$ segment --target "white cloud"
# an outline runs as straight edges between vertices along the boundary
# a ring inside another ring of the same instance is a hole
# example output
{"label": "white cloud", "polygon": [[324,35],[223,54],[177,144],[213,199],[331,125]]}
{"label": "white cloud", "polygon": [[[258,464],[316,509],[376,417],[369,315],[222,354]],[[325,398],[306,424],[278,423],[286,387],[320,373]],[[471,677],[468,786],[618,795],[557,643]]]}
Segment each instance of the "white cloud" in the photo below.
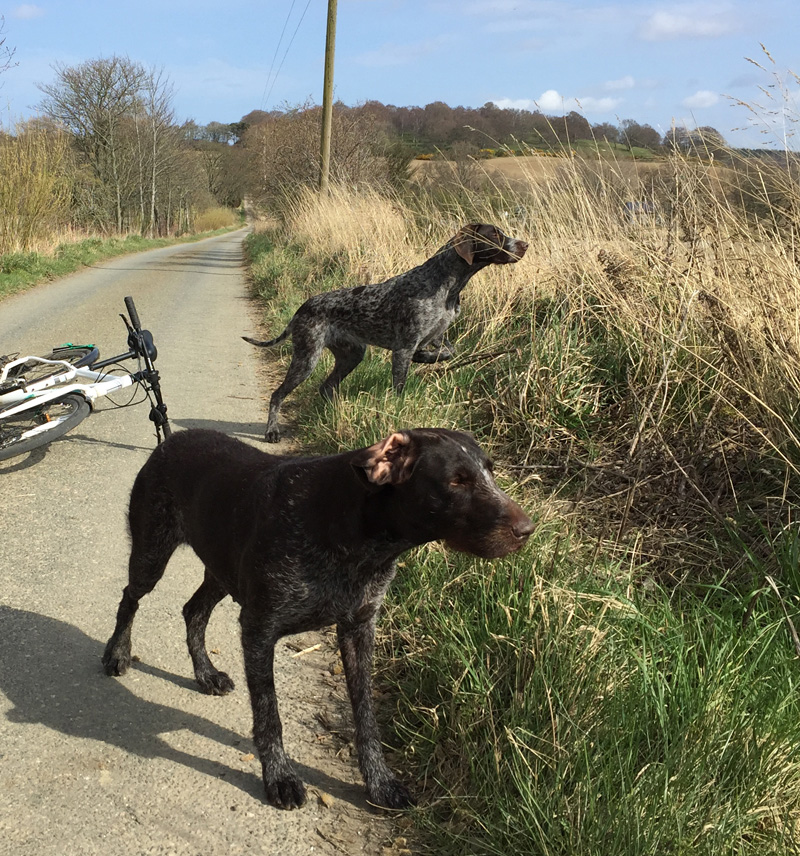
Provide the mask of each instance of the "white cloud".
{"label": "white cloud", "polygon": [[591,113],[607,113],[613,111],[622,101],[622,99],[609,97],[595,98],[590,96],[576,99],[581,111]]}
{"label": "white cloud", "polygon": [[509,109],[533,111],[537,109],[535,102],[531,99],[516,99],[502,98],[500,99],[495,99],[490,103],[494,103],[499,109]]}
{"label": "white cloud", "polygon": [[567,100],[556,90],[552,89],[544,92],[540,95],[536,102],[543,111],[554,111],[563,109],[567,109],[565,105]]}
{"label": "white cloud", "polygon": [[459,12],[470,15],[477,15],[487,18],[494,18],[506,14],[517,20],[526,15],[534,15],[540,17],[550,14],[563,12],[562,4],[557,0],[475,0],[475,2],[453,4]]}
{"label": "white cloud", "polygon": [[612,91],[630,89],[634,88],[636,84],[635,80],[632,75],[627,75],[617,80],[607,81],[602,85],[605,90]]}
{"label": "white cloud", "polygon": [[613,111],[622,99],[608,97],[600,98],[589,96],[578,98],[568,98],[563,96],[556,90],[551,89],[546,91],[536,99],[511,99],[507,98],[493,99],[492,103],[502,109],[516,109],[549,113],[564,114],[573,111],[584,113],[605,113]]}
{"label": "white cloud", "polygon": [[23,4],[16,7],[12,10],[12,17],[23,20],[36,18],[44,16],[45,12],[41,7],[31,4]]}
{"label": "white cloud", "polygon": [[719,96],[715,93],[708,90],[700,90],[683,100],[682,105],[690,109],[704,108],[708,108],[713,106],[719,102]]}
{"label": "white cloud", "polygon": [[444,35],[439,37],[416,43],[406,44],[386,44],[375,50],[366,52],[355,58],[357,64],[373,67],[397,66],[412,64],[422,57],[441,51],[453,40],[453,36]]}
{"label": "white cloud", "polygon": [[661,41],[685,38],[715,38],[734,32],[737,26],[736,19],[729,10],[707,8],[704,12],[696,8],[676,7],[674,11],[658,11],[651,15],[640,30],[641,37],[648,41]]}
{"label": "white cloud", "polygon": [[536,101],[543,112],[568,112],[574,110],[589,113],[604,113],[612,111],[620,103],[621,99],[609,97],[597,98],[591,96],[577,97],[565,97],[553,89],[545,91]]}

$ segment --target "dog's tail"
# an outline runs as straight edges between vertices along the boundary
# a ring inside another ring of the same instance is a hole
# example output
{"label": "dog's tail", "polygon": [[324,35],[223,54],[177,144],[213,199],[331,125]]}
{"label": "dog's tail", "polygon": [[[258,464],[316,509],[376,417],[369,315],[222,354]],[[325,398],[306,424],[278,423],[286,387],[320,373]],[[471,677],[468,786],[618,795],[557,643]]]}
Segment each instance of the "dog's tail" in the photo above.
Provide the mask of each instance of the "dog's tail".
{"label": "dog's tail", "polygon": [[286,326],[288,327],[277,337],[271,340],[265,341],[258,340],[247,336],[241,336],[245,341],[253,345],[260,347],[270,347],[283,341],[289,336],[291,331],[290,326]]}

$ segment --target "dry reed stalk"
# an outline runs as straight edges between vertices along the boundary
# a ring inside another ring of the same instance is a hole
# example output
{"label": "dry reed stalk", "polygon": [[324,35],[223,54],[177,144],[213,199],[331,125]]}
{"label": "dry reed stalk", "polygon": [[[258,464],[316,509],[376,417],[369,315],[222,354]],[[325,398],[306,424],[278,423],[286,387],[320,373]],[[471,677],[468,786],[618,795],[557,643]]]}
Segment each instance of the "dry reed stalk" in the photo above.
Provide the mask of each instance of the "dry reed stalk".
{"label": "dry reed stalk", "polygon": [[14,137],[0,138],[0,254],[31,250],[35,244],[51,240],[53,233],[63,227],[70,191],[70,159],[69,140],[65,134],[41,130],[27,130]]}

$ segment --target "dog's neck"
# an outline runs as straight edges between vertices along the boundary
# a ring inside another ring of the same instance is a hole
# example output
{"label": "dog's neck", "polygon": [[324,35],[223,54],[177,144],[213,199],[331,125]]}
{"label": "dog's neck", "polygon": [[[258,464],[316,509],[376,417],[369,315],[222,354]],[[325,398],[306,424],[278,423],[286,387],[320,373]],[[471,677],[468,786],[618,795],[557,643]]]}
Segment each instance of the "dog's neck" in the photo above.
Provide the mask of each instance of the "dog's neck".
{"label": "dog's neck", "polygon": [[[326,548],[340,555],[346,554],[358,562],[367,552],[377,564],[392,562],[403,552],[423,542],[417,539],[410,539],[398,523],[398,515],[385,507],[392,504],[393,487],[369,487],[361,483],[355,471],[349,472],[342,469],[340,464],[331,468],[330,477],[304,477],[301,482],[292,478],[295,474],[294,463],[304,464],[304,459],[288,459],[278,482],[271,485],[271,490],[282,490],[287,476],[295,496],[294,513],[301,518],[307,518],[311,527],[319,518],[327,519],[326,531],[318,534],[319,541],[327,542]],[[317,466],[330,466],[338,455],[327,459],[319,459]]]}
{"label": "dog's neck", "polygon": [[428,283],[437,283],[435,291],[446,291],[450,300],[455,299],[466,286],[474,275],[487,266],[488,262],[475,262],[470,264],[457,253],[453,246],[449,243],[441,248],[430,258],[416,269],[425,275],[419,278]]}

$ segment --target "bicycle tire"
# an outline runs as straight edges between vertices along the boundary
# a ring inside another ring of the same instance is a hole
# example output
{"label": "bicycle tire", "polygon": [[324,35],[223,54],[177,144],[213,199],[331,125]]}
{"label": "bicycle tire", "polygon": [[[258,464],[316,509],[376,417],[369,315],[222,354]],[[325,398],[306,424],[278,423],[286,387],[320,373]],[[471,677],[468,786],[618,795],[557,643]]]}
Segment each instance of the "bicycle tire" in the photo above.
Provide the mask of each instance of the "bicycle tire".
{"label": "bicycle tire", "polygon": [[81,394],[69,394],[58,400],[49,402],[37,408],[32,408],[17,415],[3,418],[0,414],[0,462],[48,444],[74,428],[88,416],[91,410],[89,403]]}
{"label": "bicycle tire", "polygon": [[[64,361],[76,367],[90,365],[99,358],[99,350],[93,346],[64,346],[53,350],[48,355],[43,355],[42,359]],[[23,375],[28,384],[38,382],[57,374],[63,373],[64,369],[62,366],[55,366],[31,361],[14,367],[8,374],[8,378],[12,379]]]}

